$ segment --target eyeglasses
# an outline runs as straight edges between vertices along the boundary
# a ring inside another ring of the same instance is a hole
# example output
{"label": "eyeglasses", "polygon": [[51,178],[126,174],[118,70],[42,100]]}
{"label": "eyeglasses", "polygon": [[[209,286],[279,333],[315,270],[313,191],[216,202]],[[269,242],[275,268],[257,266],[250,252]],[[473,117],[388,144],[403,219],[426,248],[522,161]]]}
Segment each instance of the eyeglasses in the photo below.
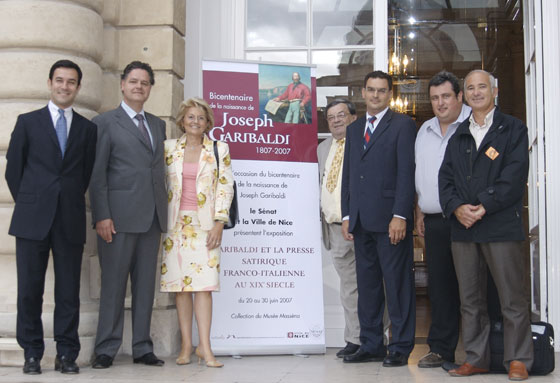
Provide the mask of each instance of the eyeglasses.
{"label": "eyeglasses", "polygon": [[344,112],[341,112],[335,115],[331,115],[327,116],[327,121],[330,122],[335,122],[333,121],[344,119],[348,114]]}

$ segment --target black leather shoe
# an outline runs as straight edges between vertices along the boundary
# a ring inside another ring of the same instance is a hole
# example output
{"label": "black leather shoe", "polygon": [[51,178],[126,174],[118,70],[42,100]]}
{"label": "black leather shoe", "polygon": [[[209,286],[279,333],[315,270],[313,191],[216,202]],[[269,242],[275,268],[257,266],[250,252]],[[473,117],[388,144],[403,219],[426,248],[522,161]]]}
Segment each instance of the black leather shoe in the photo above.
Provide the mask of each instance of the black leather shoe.
{"label": "black leather shoe", "polygon": [[79,368],[75,361],[70,359],[65,356],[60,357],[56,355],[55,362],[55,371],[60,371],[61,373],[68,374],[75,374],[79,373]]}
{"label": "black leather shoe", "polygon": [[360,346],[352,343],[348,342],[345,347],[337,352],[336,355],[339,358],[343,358],[344,356],[351,355],[357,352]]}
{"label": "black leather shoe", "polygon": [[407,365],[408,361],[408,355],[405,355],[399,352],[393,351],[387,355],[383,361],[383,366],[386,367],[395,367]]}
{"label": "black leather shoe", "polygon": [[31,357],[26,359],[23,368],[23,373],[26,374],[32,375],[41,374],[40,359],[34,358],[35,357]]}
{"label": "black leather shoe", "polygon": [[109,368],[112,364],[113,360],[114,359],[109,356],[105,354],[100,354],[99,356],[98,354],[92,364],[92,368],[97,369],[104,369]]}
{"label": "black leather shoe", "polygon": [[383,361],[386,356],[385,352],[381,354],[376,354],[366,351],[360,348],[353,354],[344,356],[343,361],[345,363],[359,363],[368,362]]}
{"label": "black leather shoe", "polygon": [[138,358],[134,358],[133,361],[135,363],[140,363],[151,366],[163,366],[165,362],[164,361],[157,358],[153,352],[150,352]]}

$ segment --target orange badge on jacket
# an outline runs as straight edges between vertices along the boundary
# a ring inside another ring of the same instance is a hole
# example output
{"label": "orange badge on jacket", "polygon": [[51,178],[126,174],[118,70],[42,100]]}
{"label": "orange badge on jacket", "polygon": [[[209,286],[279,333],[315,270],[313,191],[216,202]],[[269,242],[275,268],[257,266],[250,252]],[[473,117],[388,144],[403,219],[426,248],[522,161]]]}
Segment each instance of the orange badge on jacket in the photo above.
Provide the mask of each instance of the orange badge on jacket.
{"label": "orange badge on jacket", "polygon": [[485,153],[491,160],[494,160],[499,156],[499,152],[495,149],[493,147],[489,147]]}

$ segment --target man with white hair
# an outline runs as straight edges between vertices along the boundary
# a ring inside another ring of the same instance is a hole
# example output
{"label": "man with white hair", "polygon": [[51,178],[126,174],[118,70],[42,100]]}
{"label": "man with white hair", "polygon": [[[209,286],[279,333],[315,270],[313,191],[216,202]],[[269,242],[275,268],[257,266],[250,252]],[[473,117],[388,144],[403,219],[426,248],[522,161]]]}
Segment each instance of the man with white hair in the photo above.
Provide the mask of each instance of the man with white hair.
{"label": "man with white hair", "polygon": [[466,376],[488,372],[490,364],[490,352],[489,343],[490,325],[486,304],[487,265],[494,280],[499,294],[504,324],[504,365],[509,372],[509,380],[526,380],[533,361],[533,351],[528,296],[524,288],[525,264],[522,243],[524,236],[522,213],[523,199],[528,173],[528,138],[527,127],[519,120],[503,113],[493,104],[498,92],[493,75],[481,70],[474,70],[466,76],[464,89],[466,101],[472,108],[472,115],[460,125],[448,144],[439,175],[439,196],[443,214],[450,218],[453,260],[458,278],[462,320],[462,333],[466,356],[464,364],[448,372],[452,376]]}

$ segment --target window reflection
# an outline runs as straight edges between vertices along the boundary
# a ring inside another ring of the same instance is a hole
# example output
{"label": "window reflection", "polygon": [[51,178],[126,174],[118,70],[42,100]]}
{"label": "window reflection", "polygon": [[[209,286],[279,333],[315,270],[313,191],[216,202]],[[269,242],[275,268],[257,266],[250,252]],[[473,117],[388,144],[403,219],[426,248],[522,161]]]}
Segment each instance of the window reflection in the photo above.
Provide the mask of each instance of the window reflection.
{"label": "window reflection", "polygon": [[246,58],[249,60],[263,61],[274,62],[282,63],[283,62],[289,63],[308,64],[307,51],[252,51],[246,53]]}
{"label": "window reflection", "polygon": [[519,96],[524,94],[523,64],[524,60],[521,5],[521,0],[502,1],[494,0],[438,0],[426,1],[390,0],[388,13],[389,17],[389,67],[395,78],[394,98],[400,97],[401,101],[408,100],[406,112],[414,117],[419,124],[433,116],[427,94],[428,90],[427,85],[431,77],[440,70],[445,69],[452,72],[461,79],[471,70],[482,68],[492,73],[499,81],[500,94],[499,104],[502,110],[524,120],[525,109],[524,98]]}
{"label": "window reflection", "polygon": [[320,134],[328,132],[328,126],[323,114],[324,107],[330,102],[336,98],[347,98],[356,104],[358,114],[365,113],[365,105],[361,96],[361,90],[363,83],[363,79],[367,73],[371,71],[373,67],[373,49],[365,50],[334,50],[316,51],[312,53],[312,63],[317,65],[316,75],[317,77],[317,102],[319,129]]}
{"label": "window reflection", "polygon": [[277,1],[253,0],[247,0],[247,17],[246,46],[250,48],[263,47],[285,47],[306,46],[307,28],[307,0],[301,0]]}
{"label": "window reflection", "polygon": [[359,45],[372,44],[372,22],[373,18],[372,9],[373,4],[371,0],[313,0],[313,46],[329,47],[349,45]]}

